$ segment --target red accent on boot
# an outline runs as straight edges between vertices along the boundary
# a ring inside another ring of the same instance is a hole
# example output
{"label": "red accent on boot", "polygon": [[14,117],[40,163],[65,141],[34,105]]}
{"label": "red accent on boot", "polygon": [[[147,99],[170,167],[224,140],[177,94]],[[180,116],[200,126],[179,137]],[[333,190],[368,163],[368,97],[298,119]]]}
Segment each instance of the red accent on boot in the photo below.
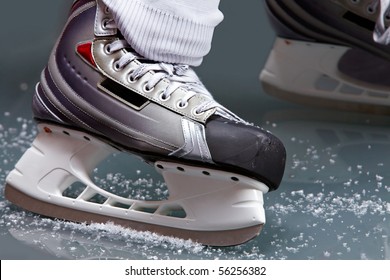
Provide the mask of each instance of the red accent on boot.
{"label": "red accent on boot", "polygon": [[77,53],[83,58],[90,64],[94,67],[96,68],[96,64],[92,54],[92,42],[86,42],[88,43],[83,43],[77,46]]}

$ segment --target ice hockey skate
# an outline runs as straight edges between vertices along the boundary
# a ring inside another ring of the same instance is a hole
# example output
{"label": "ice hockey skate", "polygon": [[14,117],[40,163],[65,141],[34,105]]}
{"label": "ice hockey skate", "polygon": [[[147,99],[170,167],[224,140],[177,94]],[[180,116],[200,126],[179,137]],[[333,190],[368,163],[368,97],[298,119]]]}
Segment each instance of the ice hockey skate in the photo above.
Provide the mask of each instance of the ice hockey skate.
{"label": "ice hockey skate", "polygon": [[[263,194],[278,188],[283,176],[286,153],[281,141],[265,130],[249,124],[215,101],[189,66],[155,62],[142,57],[134,51],[121,35],[109,10],[98,0],[79,0],[74,3],[68,20],[37,86],[33,101],[33,114],[38,123],[39,133],[34,141],[7,177],[5,192],[6,198],[20,207],[45,216],[85,223],[101,223],[110,222],[142,231],[149,231],[164,235],[193,240],[206,245],[227,246],[243,243],[257,236],[265,223]],[[92,170],[108,156],[120,152],[127,152],[154,166],[163,176],[169,191],[169,198],[157,201],[146,201],[116,195],[100,188],[91,178]],[[76,197],[67,197],[62,194],[75,183],[81,183],[85,189]],[[92,199],[96,195],[104,199],[100,204]]]}
{"label": "ice hockey skate", "polygon": [[361,0],[357,1],[349,0],[266,0],[265,4],[269,18],[277,34],[275,43],[260,77],[264,89],[267,93],[292,101],[329,107],[375,113],[390,113],[390,86],[388,78],[390,67],[390,50],[387,27],[389,22],[389,1],[371,0]]}

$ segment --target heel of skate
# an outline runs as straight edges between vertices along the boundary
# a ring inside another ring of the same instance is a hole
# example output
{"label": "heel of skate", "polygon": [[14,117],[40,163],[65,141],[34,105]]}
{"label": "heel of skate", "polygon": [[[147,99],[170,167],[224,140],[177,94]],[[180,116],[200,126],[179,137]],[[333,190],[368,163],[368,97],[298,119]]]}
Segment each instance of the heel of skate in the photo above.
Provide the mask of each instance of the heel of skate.
{"label": "heel of skate", "polygon": [[[137,230],[154,232],[164,235],[193,240],[206,245],[227,246],[244,243],[259,234],[265,221],[265,215],[263,205],[263,193],[268,192],[268,187],[262,183],[247,177],[223,171],[163,161],[156,162],[155,167],[163,176],[169,192],[168,199],[157,201],[145,201],[119,196],[102,189],[93,182],[90,177],[95,167],[107,157],[119,151],[106,143],[85,133],[49,124],[39,124],[39,133],[31,146],[25,153],[7,177],[6,182],[5,195],[8,200],[25,209],[46,216],[78,222],[93,223],[103,223],[110,222]],[[75,184],[81,184],[84,189],[73,198],[63,194]],[[101,198],[99,203],[93,200],[97,195]]]}
{"label": "heel of skate", "polygon": [[[357,78],[353,71],[345,71],[341,65],[341,61],[352,64],[351,58],[347,58],[351,51],[349,47],[326,44],[285,39],[277,38],[263,70],[260,75],[260,79],[265,92],[283,99],[304,104],[358,111],[378,113],[390,113],[390,97],[389,93],[390,87],[382,83],[369,82],[373,75],[372,71],[365,66],[358,67],[360,74],[368,78]],[[360,58],[365,55],[370,55],[360,51]],[[353,65],[359,63],[355,58]],[[370,62],[374,59],[362,59]]]}

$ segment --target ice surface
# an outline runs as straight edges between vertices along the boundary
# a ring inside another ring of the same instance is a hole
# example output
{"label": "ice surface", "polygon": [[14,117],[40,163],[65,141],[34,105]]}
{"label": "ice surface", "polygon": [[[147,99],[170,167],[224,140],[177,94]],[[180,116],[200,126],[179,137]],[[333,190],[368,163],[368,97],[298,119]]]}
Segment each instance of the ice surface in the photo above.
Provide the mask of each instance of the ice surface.
{"label": "ice surface", "polygon": [[[286,172],[280,189],[265,196],[267,223],[261,235],[247,244],[231,248],[208,248],[188,241],[167,239],[154,235],[134,232],[111,225],[85,225],[47,219],[22,210],[5,201],[3,195],[3,186],[5,177],[35,136],[35,127],[31,119],[31,98],[34,86],[63,24],[58,18],[68,7],[70,1],[46,1],[43,9],[34,1],[25,1],[23,5],[36,10],[24,9],[27,20],[33,20],[37,27],[26,29],[23,21],[12,21],[15,13],[6,13],[13,25],[19,24],[18,32],[9,32],[16,47],[9,48],[7,44],[3,44],[5,56],[1,59],[0,92],[0,250],[6,258],[12,255],[7,252],[22,248],[19,258],[36,258],[37,248],[49,254],[52,258],[81,259],[109,258],[121,259],[390,259],[390,198],[390,148],[390,121],[381,115],[379,125],[372,116],[364,116],[355,123],[355,115],[318,110],[312,107],[297,106],[267,96],[260,90],[257,73],[266,60],[275,35],[268,23],[260,1],[247,1],[248,6],[259,5],[245,10],[243,22],[233,5],[242,5],[237,1],[221,1],[222,9],[227,16],[213,42],[214,50],[197,71],[216,98],[234,112],[274,133],[284,141],[288,155]],[[94,172],[94,179],[105,188],[121,195],[148,199],[163,198],[167,195],[166,189],[152,169],[134,161],[127,165],[122,162],[122,156],[111,158]],[[236,68],[246,71],[232,71],[231,67],[221,67],[232,52],[243,49],[252,58],[235,60]],[[236,33],[238,40],[231,40],[232,30],[241,30],[240,22],[252,31]],[[16,1],[6,1],[18,13],[23,12]],[[262,34],[250,38],[251,44],[244,44],[246,34]],[[254,19],[259,20],[259,24],[252,24]],[[38,12],[45,16],[36,16]],[[27,37],[29,44],[24,44]]]}

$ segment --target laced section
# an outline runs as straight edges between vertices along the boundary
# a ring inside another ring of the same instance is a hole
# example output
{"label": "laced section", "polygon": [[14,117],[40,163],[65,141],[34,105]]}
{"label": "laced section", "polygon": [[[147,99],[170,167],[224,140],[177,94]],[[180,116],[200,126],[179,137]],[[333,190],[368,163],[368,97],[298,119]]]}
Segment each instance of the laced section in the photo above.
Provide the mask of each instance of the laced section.
{"label": "laced section", "polygon": [[241,122],[246,122],[240,118],[229,110],[224,107],[214,100],[211,94],[205,87],[199,79],[195,72],[187,65],[173,64],[153,62],[149,62],[144,58],[131,50],[131,46],[124,40],[117,40],[105,46],[105,51],[109,54],[124,50],[123,55],[114,64],[115,71],[121,71],[132,62],[137,61],[139,65],[134,70],[130,71],[128,79],[132,84],[148,73],[152,73],[151,77],[145,85],[144,90],[148,92],[153,90],[157,84],[164,80],[168,82],[167,86],[159,96],[160,101],[166,101],[180,88],[184,93],[177,105],[179,109],[183,109],[187,107],[190,99],[198,95],[202,95],[208,98],[193,109],[193,114],[199,116],[212,109],[216,109],[216,113],[233,120]]}
{"label": "laced section", "polygon": [[379,14],[373,36],[375,42],[386,45],[390,45],[390,28],[386,26],[386,20],[390,20],[390,0],[374,0],[369,4],[368,9],[368,11],[374,13],[379,9]]}

